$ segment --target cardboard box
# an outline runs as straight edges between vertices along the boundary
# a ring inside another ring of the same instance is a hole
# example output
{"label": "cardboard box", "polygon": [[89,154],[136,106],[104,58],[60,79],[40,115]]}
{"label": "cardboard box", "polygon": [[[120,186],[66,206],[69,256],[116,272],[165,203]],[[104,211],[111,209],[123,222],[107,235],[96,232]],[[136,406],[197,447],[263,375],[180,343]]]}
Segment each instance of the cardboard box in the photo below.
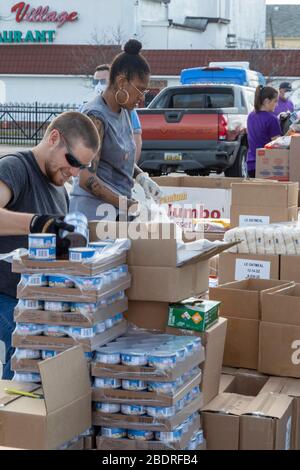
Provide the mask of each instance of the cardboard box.
{"label": "cardboard box", "polygon": [[201,371],[193,375],[195,376],[184,384],[172,395],[166,395],[148,391],[131,391],[119,389],[104,389],[94,388],[93,391],[92,398],[94,402],[100,402],[113,403],[128,404],[144,406],[154,406],[169,407],[173,406],[189,392],[195,387],[201,384],[202,375]]}
{"label": "cardboard box", "polygon": [[300,326],[300,320],[299,316],[300,306],[300,284],[291,283],[275,291],[268,291],[262,292],[262,320],[266,322],[277,323],[288,325],[293,325]]}
{"label": "cardboard box", "polygon": [[171,334],[186,335],[192,335],[201,337],[202,343],[205,348],[205,360],[202,369],[202,383],[201,388],[203,396],[203,406],[210,402],[218,393],[220,382],[224,349],[227,325],[227,320],[220,317],[217,323],[204,332],[197,332],[168,327],[166,331]]}
{"label": "cardboard box", "polygon": [[99,307],[95,313],[84,314],[79,312],[60,312],[40,310],[19,310],[17,306],[14,310],[14,321],[20,323],[28,323],[52,325],[74,326],[85,327],[89,328],[96,323],[103,321],[110,318],[119,313],[124,313],[128,308],[128,298],[123,298],[106,307]]}
{"label": "cardboard box", "polygon": [[282,279],[288,281],[293,281],[299,283],[300,283],[300,256],[284,255],[281,256],[280,271],[280,279]]}
{"label": "cardboard box", "polygon": [[12,345],[16,348],[23,348],[30,349],[62,351],[79,344],[82,346],[85,352],[90,352],[104,345],[123,334],[127,331],[127,321],[123,319],[123,321],[102,333],[98,334],[91,338],[84,338],[78,339],[70,337],[61,337],[39,336],[24,336],[13,333],[12,338]]}
{"label": "cardboard box", "polygon": [[54,274],[77,275],[88,276],[90,277],[95,276],[120,265],[126,263],[126,252],[119,255],[102,257],[95,262],[91,263],[85,263],[73,262],[66,260],[61,260],[51,261],[51,265],[48,261],[40,261],[30,260],[27,256],[23,256],[18,259],[13,259],[12,271],[16,273],[25,273],[29,274],[49,272],[49,268]]}
{"label": "cardboard box", "polygon": [[250,279],[232,282],[214,288],[210,288],[209,293],[209,299],[221,302],[220,309],[220,315],[226,317],[237,318],[254,319],[256,320],[261,319],[261,297],[264,292],[271,292],[276,291],[286,286],[291,285],[282,281],[276,280]]}
{"label": "cardboard box", "polygon": [[279,280],[279,272],[280,260],[279,255],[258,255],[246,254],[224,253],[219,254],[219,280],[220,284],[225,284],[229,282],[242,280],[251,278],[258,279],[272,279]]}
{"label": "cardboard box", "polygon": [[268,149],[263,148],[257,149],[256,156],[256,178],[260,178],[273,179],[283,181],[288,181],[290,173],[290,153],[289,149]]}
{"label": "cardboard box", "polygon": [[131,284],[131,278],[130,274],[128,274],[119,280],[111,282],[109,286],[105,286],[100,289],[89,290],[76,288],[46,287],[40,287],[24,285],[20,282],[17,287],[17,298],[22,299],[34,299],[50,301],[56,301],[58,300],[64,302],[78,302],[97,303],[100,299],[109,295],[112,295],[120,291],[128,289]]}
{"label": "cardboard box", "polygon": [[132,266],[129,268],[132,275],[132,280],[131,287],[127,293],[129,300],[157,301],[158,302],[177,302],[188,297],[197,296],[198,294],[207,290],[209,286],[209,261],[202,261],[195,264],[191,264],[178,268],[152,267]]}
{"label": "cardboard box", "polygon": [[290,207],[264,207],[253,205],[253,206],[231,205],[231,216],[230,218],[231,228],[237,227],[241,227],[261,225],[266,225],[274,223],[290,221],[298,221],[298,205]]}
{"label": "cardboard box", "polygon": [[[229,178],[215,177],[217,178],[181,176],[182,177],[165,177],[153,178],[160,185],[164,195],[161,199],[161,203],[166,209],[169,216],[174,217],[180,222],[180,208],[184,209],[184,205],[193,208],[194,212],[191,218],[230,218],[231,190],[231,184],[245,181],[240,178]],[[185,222],[190,218],[185,213]]]}
{"label": "cardboard box", "polygon": [[251,207],[255,206],[258,208],[264,208],[268,207],[271,208],[275,207],[280,208],[286,208],[298,206],[298,196],[299,184],[290,182],[285,183],[277,182],[255,182],[241,184],[239,183],[232,185],[232,205],[236,205],[245,207]]}
{"label": "cardboard box", "polygon": [[[146,366],[128,366],[123,364],[109,365],[96,362],[92,362],[92,376],[97,377],[104,377],[119,378],[131,380],[135,379],[137,380],[167,382],[173,381],[184,374],[186,372],[203,363],[205,356],[204,348],[202,348],[200,352],[178,362],[174,367],[167,370],[160,371],[154,367]],[[135,392],[129,393],[127,390],[124,395],[132,397],[135,397]]]}
{"label": "cardboard box", "polygon": [[187,244],[184,250],[178,251],[178,244],[176,238],[177,229],[175,224],[157,224],[153,223],[145,224],[136,223],[90,222],[90,240],[94,240],[108,236],[109,238],[126,237],[131,238],[131,249],[128,256],[128,262],[132,276],[132,286],[128,293],[129,300],[141,300],[175,302],[198,294],[208,289],[209,259],[231,246],[225,244],[216,246],[204,253],[200,254],[194,250],[192,244]]}
{"label": "cardboard box", "polygon": [[182,423],[195,412],[198,412],[203,404],[202,396],[196,398],[173,416],[167,418],[151,417],[146,415],[142,416],[122,415],[124,414],[118,413],[114,414],[104,413],[100,411],[94,411],[92,415],[92,422],[94,426],[113,427],[127,429],[139,429],[155,431],[171,431]]}
{"label": "cardboard box", "polygon": [[300,148],[300,142],[299,135],[294,135],[296,136],[292,136],[290,148],[290,180],[300,183],[300,164],[299,160]]}
{"label": "cardboard box", "polygon": [[204,430],[208,450],[289,450],[291,443],[292,409],[292,398],[283,395],[267,393],[260,393],[255,397],[231,393],[222,393],[211,402],[207,406],[202,412]]}
{"label": "cardboard box", "polygon": [[246,411],[240,418],[240,450],[291,450],[292,419],[292,403],[293,399],[285,395],[275,394],[261,393],[250,402]]}
{"label": "cardboard box", "polygon": [[187,446],[196,431],[197,432],[200,428],[200,417],[198,414],[195,418],[188,432],[184,434],[179,442],[171,443],[169,444],[158,441],[145,441],[131,440],[127,438],[119,439],[114,439],[103,437],[98,435],[96,439],[97,445],[97,450],[120,450],[124,451],[141,450],[185,450]]}
{"label": "cardboard box", "polygon": [[219,388],[219,394],[220,394],[226,391],[227,387],[234,381],[235,377],[235,375],[226,374],[222,373],[221,376]]}
{"label": "cardboard box", "polygon": [[192,298],[177,304],[171,304],[169,307],[169,313],[168,326],[197,331],[204,331],[218,320],[220,302]]}
{"label": "cardboard box", "polygon": [[228,393],[222,393],[217,396],[202,409],[203,428],[208,450],[239,450],[240,416],[247,411],[248,406],[254,397]]}
{"label": "cardboard box", "polygon": [[[238,372],[235,376],[225,375],[227,378],[227,386],[223,388],[225,393],[232,393],[242,395],[255,397],[262,392],[263,388],[268,381],[268,376],[261,375],[249,373],[244,373]],[[223,378],[223,382],[225,385],[225,381]],[[242,371],[239,368],[238,371]],[[228,377],[232,379],[230,381]]]}
{"label": "cardboard box", "polygon": [[91,426],[91,399],[90,380],[82,348],[77,346],[51,359],[46,360],[39,363],[39,368],[42,380],[43,393],[45,398],[40,400],[12,395],[7,395],[3,389],[13,387],[22,390],[33,390],[42,391],[38,387],[31,384],[20,383],[8,381],[0,381],[1,409],[0,444],[5,447],[13,447],[38,450],[55,449],[82,433]]}
{"label": "cardboard box", "polygon": [[227,317],[228,322],[224,354],[223,365],[225,366],[246,368],[253,369],[257,369],[258,365],[259,330],[259,320]]}
{"label": "cardboard box", "polygon": [[261,322],[260,326],[259,343],[259,360],[258,371],[271,375],[276,375],[286,377],[291,377],[300,378],[300,326],[266,322]]}
{"label": "cardboard box", "polygon": [[270,377],[265,385],[261,391],[261,393],[277,393],[281,394],[286,395],[293,398],[292,428],[292,444],[291,448],[294,450],[300,450],[300,380],[294,379],[283,378],[275,377]]}

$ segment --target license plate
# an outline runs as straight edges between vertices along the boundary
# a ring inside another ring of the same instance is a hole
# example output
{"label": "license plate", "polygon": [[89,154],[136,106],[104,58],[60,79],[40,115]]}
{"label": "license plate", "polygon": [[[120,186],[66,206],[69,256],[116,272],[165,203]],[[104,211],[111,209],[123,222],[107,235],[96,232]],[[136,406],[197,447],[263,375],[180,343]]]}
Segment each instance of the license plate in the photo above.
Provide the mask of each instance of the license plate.
{"label": "license plate", "polygon": [[180,153],[165,153],[164,156],[164,160],[167,161],[182,161],[182,154]]}

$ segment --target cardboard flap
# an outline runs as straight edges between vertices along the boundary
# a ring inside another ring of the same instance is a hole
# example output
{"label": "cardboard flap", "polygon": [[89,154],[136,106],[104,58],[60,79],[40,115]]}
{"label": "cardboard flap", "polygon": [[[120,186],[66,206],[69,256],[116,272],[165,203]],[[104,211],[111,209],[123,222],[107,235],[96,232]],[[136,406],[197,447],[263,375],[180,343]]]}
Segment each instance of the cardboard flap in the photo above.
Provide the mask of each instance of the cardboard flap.
{"label": "cardboard flap", "polygon": [[240,416],[244,414],[248,408],[249,404],[253,399],[253,397],[245,396],[237,394],[231,393],[221,393],[206,406],[201,410],[204,411]]}
{"label": "cardboard flap", "polygon": [[294,379],[286,379],[281,391],[282,394],[287,395],[291,397],[300,397],[300,380]]}
{"label": "cardboard flap", "polygon": [[282,393],[282,391],[286,383],[287,379],[282,377],[270,377],[267,381],[263,388],[262,388],[260,393],[262,394],[269,393],[274,393],[278,394]]}
{"label": "cardboard flap", "polygon": [[[209,249],[204,252],[198,254],[194,251],[195,255],[194,256],[181,262],[177,262],[177,267],[178,267],[184,264],[184,265],[197,263],[199,261],[205,261],[223,252],[240,243],[241,242],[235,242],[229,243],[221,242],[216,244],[216,245]],[[186,250],[187,253],[189,253],[189,250]],[[191,249],[190,253],[193,252]]]}
{"label": "cardboard flap", "polygon": [[292,402],[292,398],[282,394],[270,393],[264,393],[258,395],[249,405],[247,411],[243,414],[248,415],[255,415],[259,417],[263,417],[281,419],[285,413],[287,409]]}
{"label": "cardboard flap", "polygon": [[42,380],[42,384],[47,412],[50,413],[76,400],[90,392],[90,383],[87,365],[83,350],[81,346],[76,346],[65,351],[53,358],[43,361],[38,364]]}

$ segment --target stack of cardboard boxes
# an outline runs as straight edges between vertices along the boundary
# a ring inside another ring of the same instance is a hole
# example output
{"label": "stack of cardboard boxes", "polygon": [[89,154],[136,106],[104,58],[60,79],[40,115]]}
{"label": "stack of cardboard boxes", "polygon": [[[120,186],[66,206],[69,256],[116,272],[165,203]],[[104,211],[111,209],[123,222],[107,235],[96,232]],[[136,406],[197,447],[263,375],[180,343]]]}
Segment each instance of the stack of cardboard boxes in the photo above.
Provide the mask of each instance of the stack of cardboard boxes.
{"label": "stack of cardboard boxes", "polygon": [[262,303],[261,299],[263,294],[276,291],[287,285],[285,282],[274,280],[261,280],[250,279],[229,283],[215,288],[211,288],[209,294],[210,299],[220,301],[220,312],[223,317],[227,318],[228,322],[223,364],[226,366],[253,369],[258,369],[259,333],[260,325],[262,318]]}
{"label": "stack of cardboard boxes", "polygon": [[291,283],[274,292],[262,292],[262,322],[260,326],[259,355],[259,370],[270,375],[277,375],[285,377],[295,377],[300,378],[300,322],[299,318],[300,296],[300,284]]}
{"label": "stack of cardboard boxes", "polygon": [[273,393],[275,387],[263,388],[268,382],[268,377],[247,373],[239,373],[235,376],[230,377],[219,395],[202,410],[202,417],[208,450],[291,450],[294,441],[293,428],[293,398],[285,394]]}
{"label": "stack of cardboard boxes", "polygon": [[[232,184],[231,227],[261,226],[279,222],[296,221],[298,218],[298,193],[299,187],[298,183],[287,183],[273,182],[263,183],[260,182],[256,183]],[[226,253],[222,253],[219,257],[219,282],[223,284],[228,282],[250,278],[265,279],[278,279],[289,280],[293,274],[291,271],[299,259],[297,256],[281,257],[275,254],[262,255]],[[283,262],[282,273],[280,264],[281,260]]]}
{"label": "stack of cardboard boxes", "polygon": [[[188,331],[173,327],[167,327],[170,302],[179,302],[192,296],[196,296],[208,290],[209,259],[225,248],[225,246],[211,249],[208,253],[196,256],[191,260],[187,252],[179,263],[178,256],[177,243],[175,237],[175,224],[168,224],[169,236],[163,237],[164,224],[131,224],[124,226],[120,224],[90,223],[90,235],[93,240],[101,238],[106,231],[110,239],[127,233],[132,240],[132,244],[128,259],[129,270],[132,275],[132,286],[128,293],[129,301],[129,307],[126,316],[129,323],[143,329],[167,333],[173,335],[192,335],[200,338],[205,349],[205,360],[202,364],[202,374],[201,389],[204,406],[218,393],[226,331],[227,320],[222,317],[205,331]],[[131,229],[140,234],[145,230],[145,236],[133,237],[128,233]]]}
{"label": "stack of cardboard boxes", "polygon": [[257,149],[256,158],[256,178],[263,178],[281,181],[295,181],[300,183],[300,166],[299,162],[300,140],[299,135],[295,135],[291,137],[290,148]]}

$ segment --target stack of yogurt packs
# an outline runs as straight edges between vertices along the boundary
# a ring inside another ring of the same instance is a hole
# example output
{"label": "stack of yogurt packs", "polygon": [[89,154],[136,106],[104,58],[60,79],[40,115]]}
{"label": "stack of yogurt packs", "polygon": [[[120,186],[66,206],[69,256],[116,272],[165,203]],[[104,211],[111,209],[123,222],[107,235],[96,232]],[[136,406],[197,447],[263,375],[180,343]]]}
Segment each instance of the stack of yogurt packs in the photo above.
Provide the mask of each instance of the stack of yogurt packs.
{"label": "stack of yogurt packs", "polygon": [[92,365],[93,387],[93,424],[100,427],[97,439],[97,448],[102,450],[115,449],[144,449],[148,450],[181,449],[196,450],[203,445],[203,435],[200,425],[199,411],[202,405],[200,364],[204,361],[204,349],[198,336],[177,336],[155,333],[143,330],[130,330],[127,334],[97,350]]}
{"label": "stack of yogurt packs", "polygon": [[21,273],[21,279],[17,289],[18,302],[14,315],[16,326],[11,343],[16,348],[12,361],[12,368],[15,372],[14,380],[30,382],[41,382],[37,363],[41,360],[52,357],[75,344],[82,343],[88,361],[92,360],[95,349],[126,332],[127,326],[123,314],[127,309],[128,303],[125,291],[130,285],[130,276],[126,262],[127,251],[130,247],[130,241],[126,239],[108,240],[102,242],[88,243],[87,219],[81,214],[69,214],[66,221],[76,226],[75,233],[71,234],[77,245],[84,245],[69,248],[69,260],[56,260],[56,236],[51,234],[30,234],[28,241],[28,256],[21,257],[14,262],[15,272]]}

